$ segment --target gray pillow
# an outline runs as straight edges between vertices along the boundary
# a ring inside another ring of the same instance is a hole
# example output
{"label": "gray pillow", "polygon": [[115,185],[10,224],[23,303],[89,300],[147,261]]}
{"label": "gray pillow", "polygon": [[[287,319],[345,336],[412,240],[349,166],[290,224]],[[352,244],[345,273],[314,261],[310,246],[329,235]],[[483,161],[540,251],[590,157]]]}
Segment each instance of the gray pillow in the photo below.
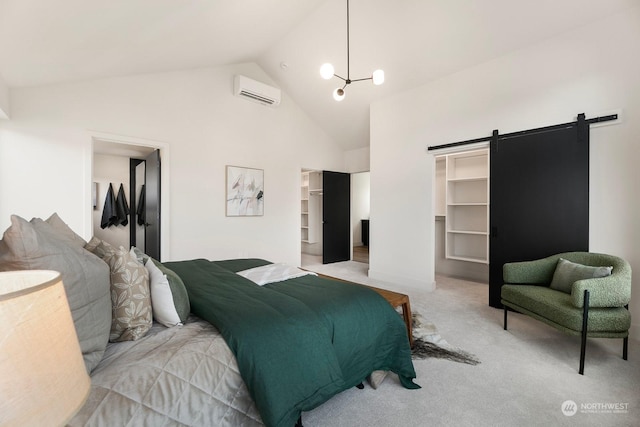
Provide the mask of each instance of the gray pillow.
{"label": "gray pillow", "polygon": [[[76,246],[82,248],[87,242],[73,231],[58,215],[57,213],[53,213],[45,222],[49,224],[57,233],[59,237],[67,242],[73,246]],[[38,220],[42,221],[38,218],[35,218],[31,221]]]}
{"label": "gray pillow", "polygon": [[86,366],[89,373],[100,362],[108,341],[111,322],[110,282],[109,267],[101,260],[81,247],[70,245],[67,240],[60,238],[59,233],[49,224],[44,221],[36,219],[31,223],[16,215],[11,215],[11,227],[6,230],[0,243],[0,271],[35,269],[55,270],[61,272],[65,290]]}
{"label": "gray pillow", "polygon": [[138,248],[134,246],[131,247],[131,248],[134,252],[139,262],[144,265],[149,258],[150,257]]}
{"label": "gray pillow", "polygon": [[550,287],[550,288],[570,294],[573,282],[580,280],[610,276],[613,268],[612,266],[588,266],[576,263],[560,258],[559,257]]}

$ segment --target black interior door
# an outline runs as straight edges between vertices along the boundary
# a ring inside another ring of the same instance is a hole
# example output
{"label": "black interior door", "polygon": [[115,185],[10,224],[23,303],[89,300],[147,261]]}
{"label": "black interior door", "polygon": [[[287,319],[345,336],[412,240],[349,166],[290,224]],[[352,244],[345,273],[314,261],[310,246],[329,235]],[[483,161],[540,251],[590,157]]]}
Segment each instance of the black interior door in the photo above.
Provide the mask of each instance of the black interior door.
{"label": "black interior door", "polygon": [[139,210],[144,208],[144,175],[145,161],[141,159],[130,158],[130,177],[129,182],[130,186],[129,190],[130,198],[130,245],[135,246],[144,252],[144,223],[145,219],[143,213]]}
{"label": "black interior door", "polygon": [[489,305],[500,308],[500,292],[502,284],[502,267],[505,262],[537,259],[565,251],[587,251],[589,232],[589,153],[588,124],[586,130],[576,125],[562,129],[513,137],[501,141],[495,136],[491,143],[490,162],[490,231]]}
{"label": "black interior door", "polygon": [[323,264],[350,260],[351,254],[350,183],[350,174],[337,172],[323,171],[322,175],[323,181]]}
{"label": "black interior door", "polygon": [[158,260],[161,260],[160,253],[160,191],[161,187],[160,172],[160,153],[158,149],[145,158],[145,253]]}

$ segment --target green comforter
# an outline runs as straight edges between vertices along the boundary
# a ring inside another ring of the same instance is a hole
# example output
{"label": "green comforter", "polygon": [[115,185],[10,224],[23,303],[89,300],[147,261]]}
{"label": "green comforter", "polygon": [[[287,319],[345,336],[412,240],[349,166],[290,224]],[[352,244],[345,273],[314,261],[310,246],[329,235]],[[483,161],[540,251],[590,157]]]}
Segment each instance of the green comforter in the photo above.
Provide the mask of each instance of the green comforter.
{"label": "green comforter", "polygon": [[338,393],[360,383],[374,370],[389,370],[398,374],[402,384],[407,388],[420,388],[411,380],[415,377],[405,325],[397,312],[377,293],[363,286],[309,275],[260,287],[234,272],[270,263],[263,260],[251,259],[220,261],[196,260],[164,263],[182,278],[188,291],[192,312],[218,328],[236,357],[240,372],[265,424],[269,426],[294,426],[301,412],[313,409]]}

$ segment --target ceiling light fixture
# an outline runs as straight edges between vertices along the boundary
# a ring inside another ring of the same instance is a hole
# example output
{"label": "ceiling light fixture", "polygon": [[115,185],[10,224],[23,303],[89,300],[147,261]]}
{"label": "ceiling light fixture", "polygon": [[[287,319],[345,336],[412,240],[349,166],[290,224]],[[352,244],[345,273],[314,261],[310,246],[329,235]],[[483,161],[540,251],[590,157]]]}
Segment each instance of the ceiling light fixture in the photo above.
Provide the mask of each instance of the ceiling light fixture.
{"label": "ceiling light fixture", "polygon": [[345,96],[345,87],[353,82],[369,80],[372,80],[373,84],[378,85],[382,84],[384,81],[384,71],[380,69],[373,72],[371,77],[356,79],[350,79],[350,70],[349,61],[350,57],[349,44],[349,0],[347,0],[347,77],[345,78],[335,74],[335,70],[332,64],[328,63],[323,64],[320,69],[320,73],[323,78],[328,80],[335,76],[345,82],[344,85],[338,88],[333,92],[333,96],[336,101],[342,101]]}

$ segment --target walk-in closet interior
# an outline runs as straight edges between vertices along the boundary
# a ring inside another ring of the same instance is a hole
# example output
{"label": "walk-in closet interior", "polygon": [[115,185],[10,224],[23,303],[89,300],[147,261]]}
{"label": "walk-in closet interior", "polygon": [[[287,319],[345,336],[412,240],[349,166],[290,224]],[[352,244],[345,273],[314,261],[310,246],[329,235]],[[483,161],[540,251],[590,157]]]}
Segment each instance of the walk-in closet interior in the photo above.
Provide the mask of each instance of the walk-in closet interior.
{"label": "walk-in closet interior", "polygon": [[441,155],[435,157],[436,170],[435,209],[435,268],[436,274],[467,279],[484,283],[488,283],[489,243],[489,148],[481,148],[464,151],[458,151]]}

